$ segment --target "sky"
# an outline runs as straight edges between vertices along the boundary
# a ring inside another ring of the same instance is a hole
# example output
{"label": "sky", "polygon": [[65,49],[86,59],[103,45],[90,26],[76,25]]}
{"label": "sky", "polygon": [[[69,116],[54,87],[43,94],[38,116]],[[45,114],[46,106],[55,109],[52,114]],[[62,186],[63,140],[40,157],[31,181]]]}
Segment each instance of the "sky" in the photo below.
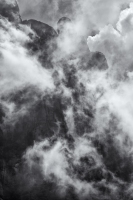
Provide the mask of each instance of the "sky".
{"label": "sky", "polygon": [[50,0],[45,0],[47,1],[41,0],[28,0],[30,1],[24,0],[18,0],[20,7],[20,11],[23,19],[28,19],[33,18],[49,24],[52,25],[54,25],[61,17],[66,16],[71,18],[72,14],[72,6],[73,2],[70,0],[56,0],[58,1]]}
{"label": "sky", "polygon": [[[65,16],[70,18],[77,17],[82,14],[82,17],[86,18],[85,20],[94,22],[95,23],[99,24],[112,23],[116,22],[117,19],[119,15],[120,10],[123,9],[128,6],[128,2],[130,2],[130,0],[124,1],[126,0],[119,0],[115,1],[115,0],[111,1],[107,0],[87,0],[83,1],[79,0],[55,0],[57,1],[51,0],[28,0],[30,1],[24,0],[18,0],[20,8],[20,11],[23,19],[28,19],[32,18],[54,25],[61,17]],[[113,16],[112,14],[113,11]]]}

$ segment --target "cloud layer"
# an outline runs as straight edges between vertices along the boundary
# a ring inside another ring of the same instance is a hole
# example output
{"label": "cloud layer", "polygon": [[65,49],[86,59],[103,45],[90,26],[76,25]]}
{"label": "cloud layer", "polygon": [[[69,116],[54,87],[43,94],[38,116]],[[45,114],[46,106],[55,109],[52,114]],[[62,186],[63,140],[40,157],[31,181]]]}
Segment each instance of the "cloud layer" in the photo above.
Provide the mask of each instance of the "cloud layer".
{"label": "cloud layer", "polygon": [[[105,0],[75,1],[71,2],[67,1],[43,1],[38,1],[29,1],[20,1],[21,11],[25,18],[33,17],[42,21],[54,23],[57,19],[63,15],[72,17],[72,21],[65,24],[63,21],[62,29],[58,35],[51,40],[45,41],[45,39],[29,26],[22,24],[15,25],[2,16],[0,20],[0,89],[1,121],[0,132],[5,142],[3,149],[2,162],[7,163],[4,179],[9,186],[12,180],[14,185],[18,185],[18,188],[10,186],[11,190],[22,199],[27,198],[40,199],[45,196],[51,199],[106,199],[110,200],[115,199],[130,199],[132,187],[133,163],[132,152],[133,136],[132,132],[133,108],[132,104],[133,94],[132,90],[133,82],[132,66],[133,62],[132,56],[133,8],[131,1],[111,1]],[[45,51],[49,52],[48,58],[50,57],[51,65],[45,66],[45,62],[39,60],[39,55],[44,56]],[[13,149],[10,154],[9,149]],[[11,192],[7,192],[10,197]],[[32,196],[24,197],[28,194]]]}

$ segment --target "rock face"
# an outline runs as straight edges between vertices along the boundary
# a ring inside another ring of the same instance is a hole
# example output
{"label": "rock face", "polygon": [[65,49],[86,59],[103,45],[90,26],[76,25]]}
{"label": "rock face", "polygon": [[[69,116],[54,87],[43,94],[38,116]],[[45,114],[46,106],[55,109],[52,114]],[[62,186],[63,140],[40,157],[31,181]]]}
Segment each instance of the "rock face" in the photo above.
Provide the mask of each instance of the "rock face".
{"label": "rock face", "polygon": [[51,61],[51,57],[52,53],[55,48],[55,39],[57,36],[57,34],[55,30],[50,26],[44,23],[40,22],[36,20],[30,19],[32,20],[26,20],[22,21],[22,24],[29,26],[35,33],[36,35],[32,43],[27,44],[29,49],[31,49],[33,52],[35,54],[39,52],[39,59],[42,64],[45,68],[51,68],[52,66]]}
{"label": "rock face", "polygon": [[91,69],[95,69],[104,70],[108,69],[108,66],[107,61],[104,55],[100,52],[94,52],[93,54],[92,52],[91,58],[88,64],[90,70]]}
{"label": "rock face", "polygon": [[4,0],[0,0],[0,14],[1,16],[6,18],[11,22],[16,23],[16,24],[21,22],[21,18],[19,12],[19,8],[17,3],[16,0],[10,0],[12,1]]}
{"label": "rock face", "polygon": [[52,38],[57,36],[57,34],[55,30],[50,26],[42,22],[32,19],[28,20],[26,20],[22,21],[22,23],[27,25],[31,27],[31,29],[33,29],[40,38],[42,38],[46,43],[46,39],[47,40],[53,39]]}
{"label": "rock face", "polygon": [[63,18],[60,18],[57,24],[57,31],[59,35],[63,30],[65,25],[69,24],[70,22],[71,24],[71,20],[70,19],[66,17],[61,17]]}

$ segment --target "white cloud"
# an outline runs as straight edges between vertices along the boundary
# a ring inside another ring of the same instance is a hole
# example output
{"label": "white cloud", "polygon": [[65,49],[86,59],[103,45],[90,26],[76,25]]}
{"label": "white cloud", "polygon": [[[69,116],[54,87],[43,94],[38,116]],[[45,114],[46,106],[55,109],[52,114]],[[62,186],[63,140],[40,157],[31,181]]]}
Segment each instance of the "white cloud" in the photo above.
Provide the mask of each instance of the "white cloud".
{"label": "white cloud", "polygon": [[[44,180],[50,180],[55,181],[54,180],[51,175],[54,175],[56,179],[57,183],[56,183],[61,189],[60,193],[65,192],[70,185],[73,186],[77,194],[82,197],[92,194],[96,196],[98,192],[97,191],[93,186],[93,183],[88,183],[77,178],[75,173],[74,173],[72,164],[76,165],[80,165],[80,158],[85,156],[89,156],[93,151],[93,156],[96,162],[99,166],[103,164],[102,163],[98,157],[98,155],[96,151],[93,147],[90,146],[90,142],[88,142],[85,138],[81,138],[83,139],[76,140],[75,144],[74,151],[70,150],[66,142],[67,141],[59,140],[59,138],[55,144],[51,146],[50,142],[47,140],[45,140],[39,143],[35,143],[33,147],[28,149],[27,150],[26,154],[24,156],[28,165],[26,166],[30,167],[30,171],[36,164],[38,166],[43,174],[44,178]],[[36,159],[37,157],[40,161],[36,163]]]}
{"label": "white cloud", "polygon": [[38,87],[41,90],[53,90],[54,86],[53,81],[51,76],[51,72],[42,67],[40,63],[38,62],[37,57],[31,56],[30,56],[28,52],[24,46],[26,42],[30,40],[26,34],[20,30],[12,26],[9,22],[1,20],[1,25],[2,23],[3,28],[0,29],[1,38],[0,39],[0,53],[1,57],[0,62],[0,76],[1,74],[0,87],[1,95],[24,87],[30,85]]}
{"label": "white cloud", "polygon": [[[131,3],[129,8],[124,10],[120,14],[119,21],[117,22],[116,29],[111,25],[106,26],[101,29],[100,33],[93,37],[89,36],[88,39],[88,45],[91,51],[99,51],[103,53],[106,57],[109,67],[107,74],[104,78],[103,84],[104,91],[103,95],[97,105],[98,110],[105,106],[107,108],[106,112],[101,113],[104,118],[107,123],[104,123],[104,127],[106,127],[110,120],[111,113],[117,117],[118,121],[118,126],[123,132],[128,134],[132,141],[133,138],[132,125],[133,116],[132,107],[132,100],[133,96],[132,91],[133,82],[132,77],[133,63],[132,52],[133,48],[132,37],[133,30],[132,29],[132,8],[133,4]],[[98,116],[97,119],[98,121],[100,118],[100,122],[97,121],[100,127],[102,117]]]}

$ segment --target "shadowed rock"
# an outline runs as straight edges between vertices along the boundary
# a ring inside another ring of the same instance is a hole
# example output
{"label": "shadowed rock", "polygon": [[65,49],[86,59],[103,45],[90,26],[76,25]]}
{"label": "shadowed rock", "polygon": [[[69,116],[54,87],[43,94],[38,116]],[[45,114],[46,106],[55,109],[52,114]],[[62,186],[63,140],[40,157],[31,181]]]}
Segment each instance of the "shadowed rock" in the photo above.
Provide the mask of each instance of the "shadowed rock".
{"label": "shadowed rock", "polygon": [[66,25],[71,23],[71,20],[67,17],[62,17],[62,19],[61,17],[57,23],[57,30],[58,34],[62,33],[62,32]]}
{"label": "shadowed rock", "polygon": [[22,23],[31,27],[40,38],[44,39],[45,42],[48,40],[52,39],[53,37],[57,36],[57,34],[55,30],[50,26],[42,22],[32,19],[28,20],[24,20]]}
{"label": "shadowed rock", "polygon": [[17,3],[16,0],[10,0],[12,1],[6,0],[0,0],[0,14],[1,16],[6,18],[11,22],[16,23],[16,24],[21,22],[21,18],[19,12],[19,8]]}
{"label": "shadowed rock", "polygon": [[55,49],[56,48],[55,43],[55,39],[57,36],[57,34],[55,30],[50,26],[42,22],[32,19],[28,20],[24,20],[22,23],[22,24],[30,26],[31,29],[35,32],[36,36],[33,40],[32,42],[28,43],[28,48],[32,50],[32,52],[37,53],[39,52],[39,59],[42,64],[45,68],[51,68],[52,66],[51,59],[52,53]]}
{"label": "shadowed rock", "polygon": [[105,54],[103,54],[100,52],[94,52],[94,54],[93,52],[89,61],[89,65],[88,63],[89,68],[97,69],[101,70],[105,70],[109,68],[108,67],[107,61],[104,55]]}

